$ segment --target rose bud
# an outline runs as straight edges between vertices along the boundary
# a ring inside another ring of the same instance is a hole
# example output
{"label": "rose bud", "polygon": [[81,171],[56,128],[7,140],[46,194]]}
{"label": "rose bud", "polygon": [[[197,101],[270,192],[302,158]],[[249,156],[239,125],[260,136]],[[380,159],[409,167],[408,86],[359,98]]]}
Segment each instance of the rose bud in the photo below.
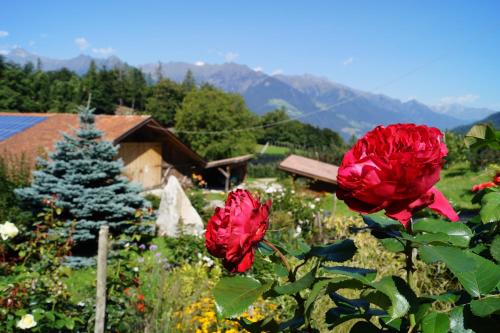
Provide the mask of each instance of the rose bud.
{"label": "rose bud", "polygon": [[388,217],[398,220],[407,228],[413,213],[427,207],[447,217],[453,221],[457,221],[459,217],[441,192],[433,186],[440,180],[440,171],[448,151],[443,141],[443,134],[436,128],[411,124],[396,124],[385,127],[379,126],[366,134],[345,155],[338,171],[338,182],[337,197],[345,202],[352,210],[366,214],[373,213],[384,209]]}
{"label": "rose bud", "polygon": [[250,268],[254,260],[254,248],[263,238],[268,227],[269,213],[271,206],[270,200],[263,204],[257,199],[253,197],[249,191],[239,189],[230,193],[223,208],[217,207],[214,214],[208,222],[206,230],[206,247],[209,253],[216,257],[223,259],[224,266],[231,272],[245,272]]}

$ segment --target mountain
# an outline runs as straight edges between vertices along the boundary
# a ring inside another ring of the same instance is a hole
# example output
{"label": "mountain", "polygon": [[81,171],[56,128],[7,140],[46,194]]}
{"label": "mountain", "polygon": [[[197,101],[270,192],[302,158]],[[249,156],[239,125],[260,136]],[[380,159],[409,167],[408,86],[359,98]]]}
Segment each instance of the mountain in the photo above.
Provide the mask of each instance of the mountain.
{"label": "mountain", "polygon": [[[470,120],[454,116],[455,113],[430,107],[415,100],[404,102],[384,95],[369,93],[330,81],[329,79],[308,74],[302,75],[269,75],[263,72],[254,70],[245,65],[233,63],[217,64],[193,64],[182,62],[163,62],[138,66],[142,71],[153,78],[157,78],[159,69],[162,76],[178,82],[182,81],[187,71],[191,70],[198,83],[208,83],[226,91],[241,94],[252,111],[260,115],[277,108],[284,107],[292,117],[307,123],[336,130],[345,138],[355,135],[359,136],[377,125],[401,122],[409,122],[425,124],[445,129],[451,128],[468,123]],[[98,67],[111,68],[125,64],[118,57],[94,58],[84,54],[68,60],[59,60],[35,55],[21,49],[14,49],[6,56],[7,60],[20,64],[35,63],[40,59],[43,70],[53,70],[65,67],[80,74],[85,73],[91,61],[95,60]]]}
{"label": "mountain", "polygon": [[465,125],[454,128],[453,131],[458,133],[465,134],[469,131],[470,128],[476,124],[488,124],[492,125],[495,129],[500,129],[500,112],[495,112],[497,113],[492,114],[485,118],[479,121]]}
{"label": "mountain", "polygon": [[124,64],[117,56],[111,56],[107,58],[95,58],[82,54],[76,57],[69,59],[56,59],[40,56],[29,52],[21,48],[17,48],[10,51],[5,57],[8,61],[23,65],[30,63],[36,65],[40,60],[41,68],[45,71],[57,70],[59,69],[66,68],[75,72],[79,75],[83,75],[88,69],[92,60],[95,62],[97,67],[113,68]]}
{"label": "mountain", "polygon": [[485,108],[478,108],[468,107],[461,104],[442,104],[440,105],[432,106],[432,110],[439,113],[451,116],[464,121],[471,122],[477,121],[486,117],[498,111]]}

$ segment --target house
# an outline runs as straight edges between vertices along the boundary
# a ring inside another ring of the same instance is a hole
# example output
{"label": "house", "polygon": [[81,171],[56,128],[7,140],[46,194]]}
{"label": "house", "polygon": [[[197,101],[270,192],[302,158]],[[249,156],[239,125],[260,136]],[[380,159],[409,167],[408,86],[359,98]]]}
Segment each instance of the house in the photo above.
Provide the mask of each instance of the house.
{"label": "house", "polygon": [[[216,161],[206,161],[189,147],[179,140],[172,131],[164,127],[151,117],[146,115],[96,115],[96,127],[103,132],[103,139],[110,141],[119,146],[118,157],[124,161],[124,173],[129,179],[142,185],[145,190],[161,187],[170,175],[176,176],[182,184],[186,185],[192,183],[192,173],[201,174],[210,187],[220,187],[229,189],[231,179],[237,182],[243,180],[246,175],[246,165],[253,156],[249,155]],[[0,113],[0,156],[12,159],[24,159],[31,168],[35,167],[37,156],[46,156],[53,149],[56,142],[61,140],[64,132],[72,136],[79,127],[78,114],[35,113]]]}
{"label": "house", "polygon": [[283,171],[290,173],[295,180],[298,177],[303,177],[312,180],[311,189],[319,191],[331,192],[331,193],[335,192],[337,185],[337,181],[338,167],[335,165],[297,155],[292,154],[285,159],[279,164],[278,168]]}

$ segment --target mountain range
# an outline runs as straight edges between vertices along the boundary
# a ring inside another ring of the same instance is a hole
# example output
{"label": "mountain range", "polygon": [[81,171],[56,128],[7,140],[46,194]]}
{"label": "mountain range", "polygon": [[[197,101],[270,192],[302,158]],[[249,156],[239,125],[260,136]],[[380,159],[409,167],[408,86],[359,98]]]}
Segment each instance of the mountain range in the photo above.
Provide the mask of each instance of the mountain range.
{"label": "mountain range", "polygon": [[[450,104],[435,106],[429,106],[415,100],[403,101],[383,95],[366,92],[333,82],[326,78],[309,74],[299,75],[270,75],[263,72],[254,70],[245,65],[233,63],[215,64],[192,64],[184,62],[163,62],[137,66],[146,74],[156,78],[160,69],[162,76],[178,82],[182,81],[187,71],[191,70],[198,83],[209,83],[228,92],[242,94],[250,110],[260,115],[283,106],[291,116],[304,122],[338,131],[343,137],[358,136],[380,124],[413,122],[448,129],[467,124],[483,118],[496,111],[483,108],[469,108],[462,105]],[[112,68],[125,65],[123,61],[114,55],[108,58],[94,58],[84,55],[65,60],[54,59],[33,54],[23,49],[14,49],[6,55],[6,60],[22,65],[29,63],[40,64],[43,70],[56,70],[64,67],[83,75],[93,59],[98,67]]]}

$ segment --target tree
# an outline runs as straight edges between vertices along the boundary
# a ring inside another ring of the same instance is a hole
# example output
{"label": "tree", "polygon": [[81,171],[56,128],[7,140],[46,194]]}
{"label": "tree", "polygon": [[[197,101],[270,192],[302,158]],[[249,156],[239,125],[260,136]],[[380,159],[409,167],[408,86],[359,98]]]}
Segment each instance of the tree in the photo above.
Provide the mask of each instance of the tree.
{"label": "tree", "polygon": [[151,115],[162,124],[169,127],[174,125],[175,116],[176,112],[180,107],[185,96],[185,91],[181,86],[173,81],[166,79],[160,81],[151,88],[151,96],[146,99],[146,105],[145,112]]}
{"label": "tree", "polygon": [[76,220],[76,228],[72,238],[77,242],[83,243],[94,240],[101,225],[109,225],[112,232],[117,233],[123,231],[132,230],[132,221],[136,220],[136,212],[146,207],[146,202],[139,194],[139,189],[131,185],[127,179],[121,175],[123,164],[122,160],[116,160],[118,148],[108,141],[101,140],[102,134],[95,126],[95,117],[92,110],[85,108],[79,108],[80,129],[76,132],[76,136],[64,135],[64,139],[57,143],[55,151],[49,154],[50,159],[40,159],[38,164],[39,170],[33,172],[31,186],[16,190],[16,193],[25,205],[35,210],[40,210],[45,200],[54,200],[56,206],[62,209],[60,217],[67,221],[67,228]]}
{"label": "tree", "polygon": [[225,93],[217,89],[209,87],[204,87],[198,90],[194,90],[187,94],[175,117],[176,123],[176,131],[182,139],[207,159],[218,159],[254,152],[256,141],[256,134],[254,130],[239,131],[242,127],[246,128],[257,124],[257,117],[248,110],[241,95]]}
{"label": "tree", "polygon": [[188,70],[183,80],[182,85],[182,86],[187,94],[189,92],[196,88],[196,83],[195,79],[191,70]]}
{"label": "tree", "polygon": [[91,104],[89,105],[96,109],[96,113],[110,114],[114,114],[116,106],[115,102],[116,96],[116,90],[114,89],[114,85],[116,78],[111,71],[109,71],[102,69],[98,72],[95,62],[92,60],[86,73],[83,78],[83,82],[85,98],[91,97]]}

